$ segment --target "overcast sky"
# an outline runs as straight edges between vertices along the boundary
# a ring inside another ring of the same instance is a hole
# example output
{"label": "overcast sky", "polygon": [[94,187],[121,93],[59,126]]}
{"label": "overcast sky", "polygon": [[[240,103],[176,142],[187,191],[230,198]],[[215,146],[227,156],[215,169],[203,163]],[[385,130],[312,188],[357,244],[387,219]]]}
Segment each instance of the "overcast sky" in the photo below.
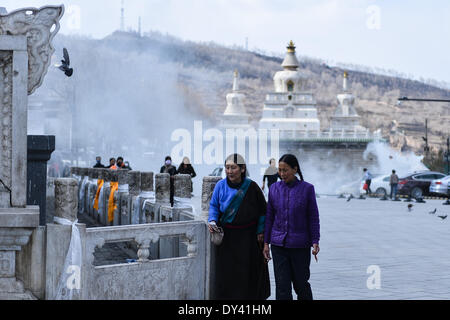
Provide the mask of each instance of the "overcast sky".
{"label": "overcast sky", "polygon": [[[249,49],[261,49],[267,52],[284,53],[286,45],[291,39],[295,42],[298,54],[325,60],[332,64],[337,62],[349,63],[395,70],[418,78],[433,79],[450,83],[450,1],[446,0],[425,1],[421,0],[358,0],[169,0],[124,0],[125,16],[125,27],[137,30],[139,16],[141,16],[143,32],[152,30],[171,34],[184,40],[203,41],[212,41],[226,45],[238,45],[245,46],[247,36]],[[48,4],[65,4],[65,14],[62,20],[60,33],[89,35],[95,38],[104,37],[120,27],[120,16],[121,0],[81,0],[77,1],[29,0],[2,0],[0,6],[4,6],[9,11],[24,7],[38,7]]]}

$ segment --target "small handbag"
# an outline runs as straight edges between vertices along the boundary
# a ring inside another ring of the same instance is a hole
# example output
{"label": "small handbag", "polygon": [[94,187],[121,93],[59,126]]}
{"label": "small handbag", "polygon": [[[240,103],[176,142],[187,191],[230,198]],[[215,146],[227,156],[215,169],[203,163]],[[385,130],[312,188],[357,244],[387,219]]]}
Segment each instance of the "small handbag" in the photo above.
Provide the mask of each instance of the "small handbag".
{"label": "small handbag", "polygon": [[213,232],[209,235],[211,235],[211,242],[215,245],[219,245],[222,243],[224,234],[223,228],[219,227],[216,225],[212,226]]}

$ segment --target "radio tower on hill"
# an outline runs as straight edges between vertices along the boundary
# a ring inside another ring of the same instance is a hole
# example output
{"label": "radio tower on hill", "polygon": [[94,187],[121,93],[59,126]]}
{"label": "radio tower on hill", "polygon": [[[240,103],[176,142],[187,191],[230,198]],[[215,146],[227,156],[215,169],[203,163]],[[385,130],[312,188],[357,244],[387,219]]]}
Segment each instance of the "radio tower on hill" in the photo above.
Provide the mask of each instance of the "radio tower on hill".
{"label": "radio tower on hill", "polygon": [[120,27],[120,31],[125,31],[125,27],[124,14],[124,0],[122,0],[121,3],[121,14]]}

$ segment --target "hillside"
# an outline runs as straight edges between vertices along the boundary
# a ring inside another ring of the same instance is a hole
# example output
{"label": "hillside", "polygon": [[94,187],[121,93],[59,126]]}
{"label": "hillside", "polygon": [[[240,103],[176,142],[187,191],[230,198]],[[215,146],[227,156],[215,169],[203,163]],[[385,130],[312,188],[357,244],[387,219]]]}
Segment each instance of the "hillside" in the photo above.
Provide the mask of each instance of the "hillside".
{"label": "hillside", "polygon": [[[83,70],[82,75],[72,81],[78,81],[77,87],[85,88],[81,97],[76,98],[88,110],[92,110],[91,102],[96,101],[96,108],[100,108],[99,103],[102,99],[92,97],[100,92],[107,101],[118,101],[114,97],[116,89],[124,86],[121,81],[132,86],[130,90],[122,90],[122,94],[133,92],[133,99],[120,98],[124,103],[154,105],[165,103],[168,96],[176,100],[170,103],[183,104],[179,108],[187,110],[191,119],[206,118],[214,124],[216,114],[223,112],[226,106],[225,95],[231,90],[233,69],[238,69],[241,77],[240,88],[246,96],[246,108],[255,124],[260,118],[266,93],[273,90],[272,77],[281,67],[282,58],[267,56],[238,48],[230,48],[211,43],[197,43],[180,40],[170,36],[153,33],[140,37],[133,33],[117,32],[101,40],[58,36],[55,45],[59,53],[63,46],[69,48],[76,68]],[[410,102],[397,106],[397,98],[403,96],[419,98],[450,98],[450,91],[414,80],[359,71],[347,70],[349,74],[349,82],[352,93],[356,96],[355,107],[361,118],[361,124],[373,131],[381,128],[383,136],[396,148],[421,153],[423,149],[424,119],[428,117],[429,139],[432,149],[443,147],[443,143],[450,132],[450,103],[426,103]],[[322,128],[328,127],[330,118],[337,104],[336,95],[341,92],[343,69],[329,66],[320,61],[301,56],[301,47],[296,49],[301,64],[300,69],[309,79],[306,90],[315,95]],[[50,69],[46,87],[60,86],[54,71]],[[105,76],[102,86],[96,88],[91,83],[82,85],[89,79],[100,79]],[[126,69],[134,70],[129,82],[127,74],[131,72]],[[147,95],[155,91],[154,99]],[[160,115],[161,110],[157,109],[154,116]],[[137,77],[143,78],[135,83]],[[126,113],[135,112],[127,109]],[[111,88],[115,92],[108,93]]]}

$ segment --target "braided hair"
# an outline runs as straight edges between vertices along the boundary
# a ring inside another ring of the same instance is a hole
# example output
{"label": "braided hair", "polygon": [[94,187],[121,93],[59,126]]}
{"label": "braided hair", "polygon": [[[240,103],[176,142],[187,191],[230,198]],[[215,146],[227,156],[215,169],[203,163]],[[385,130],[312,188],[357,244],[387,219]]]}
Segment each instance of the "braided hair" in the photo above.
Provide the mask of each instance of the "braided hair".
{"label": "braided hair", "polygon": [[295,169],[293,168],[297,167],[297,173],[299,176],[301,181],[305,181],[304,180],[300,167],[299,163],[295,155],[291,154],[284,154],[279,160],[279,162],[283,162],[287,164],[292,168]]}

